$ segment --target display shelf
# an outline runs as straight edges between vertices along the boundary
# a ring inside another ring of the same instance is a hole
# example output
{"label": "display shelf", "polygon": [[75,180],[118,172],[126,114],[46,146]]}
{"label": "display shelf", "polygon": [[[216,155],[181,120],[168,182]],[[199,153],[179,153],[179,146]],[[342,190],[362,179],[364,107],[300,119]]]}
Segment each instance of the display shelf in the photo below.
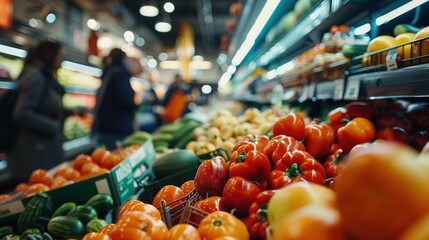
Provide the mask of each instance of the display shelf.
{"label": "display shelf", "polygon": [[355,75],[349,77],[346,82],[346,91],[344,97],[345,100],[367,99],[384,98],[411,97],[429,97],[429,75],[427,74],[429,70],[429,64],[422,64],[424,65],[413,66],[390,71],[378,72]]}
{"label": "display shelf", "polygon": [[320,40],[322,32],[326,32],[332,25],[348,23],[351,19],[350,16],[358,16],[365,12],[365,3],[370,2],[367,0],[357,1],[353,0],[345,1],[323,0],[314,6],[289,32],[285,33],[271,42],[264,44],[253,52],[250,61],[256,64],[244,64],[238,68],[240,73],[233,76],[233,82],[240,82],[246,78],[256,68],[274,64],[282,61],[289,60],[298,55],[304,50],[308,49],[313,45],[314,39]]}
{"label": "display shelf", "polygon": [[98,89],[84,87],[72,86],[65,86],[64,89],[67,92],[71,93],[88,94],[95,95],[97,93]]}

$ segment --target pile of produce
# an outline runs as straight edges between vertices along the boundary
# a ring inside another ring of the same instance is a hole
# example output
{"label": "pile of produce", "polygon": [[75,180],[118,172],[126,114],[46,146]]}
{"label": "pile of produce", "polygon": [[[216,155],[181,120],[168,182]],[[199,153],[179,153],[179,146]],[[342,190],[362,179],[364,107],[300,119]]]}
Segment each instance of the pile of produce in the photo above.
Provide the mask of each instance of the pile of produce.
{"label": "pile of produce", "polygon": [[113,200],[110,195],[102,194],[95,195],[89,199],[83,204],[79,205],[74,202],[67,202],[63,204],[56,209],[53,208],[50,198],[46,193],[38,192],[30,201],[26,206],[24,210],[19,216],[16,226],[5,226],[0,228],[0,239],[26,239],[30,240],[37,239],[44,239],[48,240],[57,239],[80,239],[87,233],[100,231],[103,227],[107,225],[103,218],[107,212],[113,209]]}
{"label": "pile of produce", "polygon": [[44,192],[87,179],[106,173],[111,169],[127,158],[131,154],[141,146],[139,145],[133,145],[118,151],[111,152],[103,148],[98,148],[93,151],[91,155],[81,154],[72,161],[70,163],[62,165],[51,173],[44,169],[37,169],[33,171],[27,183],[21,183],[16,186],[13,192],[0,195],[0,203],[14,196],[20,196],[24,198],[31,196],[38,192]]}
{"label": "pile of produce", "polygon": [[64,122],[64,127],[63,132],[65,140],[70,140],[89,135],[91,131],[93,120],[93,116],[90,114],[85,113],[82,116],[78,115],[73,115],[66,118]]}

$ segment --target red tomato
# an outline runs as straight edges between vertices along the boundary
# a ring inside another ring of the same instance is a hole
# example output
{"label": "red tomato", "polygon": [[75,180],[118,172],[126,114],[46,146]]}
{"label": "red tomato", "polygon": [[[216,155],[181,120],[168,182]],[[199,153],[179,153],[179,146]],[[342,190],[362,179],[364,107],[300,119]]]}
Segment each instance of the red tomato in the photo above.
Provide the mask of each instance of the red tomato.
{"label": "red tomato", "polygon": [[276,122],[274,123],[273,130],[273,136],[284,135],[292,137],[296,139],[297,140],[301,140],[305,135],[305,123],[303,119],[299,114],[291,113],[281,118]]}
{"label": "red tomato", "polygon": [[325,171],[322,165],[309,154],[303,151],[295,151],[293,152],[287,152],[276,164],[273,171],[271,173],[269,179],[270,184],[273,189],[279,189],[294,182],[302,181],[306,181],[316,183],[323,185],[326,177]]}
{"label": "red tomato", "polygon": [[226,206],[230,209],[236,209],[236,212],[241,215],[247,215],[250,205],[255,201],[256,197],[261,191],[259,187],[254,183],[244,178],[240,177],[231,177],[227,182],[224,187],[222,195]]}
{"label": "red tomato", "polygon": [[283,135],[279,135],[270,140],[270,142],[265,146],[264,151],[266,155],[271,161],[274,164],[287,152],[298,150],[305,151],[305,148],[303,144],[292,137],[285,136]]}
{"label": "red tomato", "polygon": [[209,160],[204,161],[199,167],[196,174],[194,181],[196,190],[201,196],[205,197],[212,196],[220,196],[222,192],[223,188],[225,184],[228,179],[228,167],[226,161],[220,155]]}

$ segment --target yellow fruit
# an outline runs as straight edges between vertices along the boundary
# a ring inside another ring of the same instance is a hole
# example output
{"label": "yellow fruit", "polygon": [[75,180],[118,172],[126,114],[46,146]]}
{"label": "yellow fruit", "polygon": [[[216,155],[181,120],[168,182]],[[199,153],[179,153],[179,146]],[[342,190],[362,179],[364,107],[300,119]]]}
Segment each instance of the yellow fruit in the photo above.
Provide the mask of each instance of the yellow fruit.
{"label": "yellow fruit", "polygon": [[425,216],[415,221],[415,223],[410,227],[402,233],[401,237],[398,239],[403,240],[420,240],[429,239],[429,228],[426,226],[429,226],[429,214],[426,214]]}
{"label": "yellow fruit", "polygon": [[[397,41],[393,37],[385,35],[383,35],[373,39],[369,44],[367,49],[367,53],[369,53],[389,48],[398,45]],[[370,56],[367,62],[368,66],[374,65],[385,64],[386,62],[387,50],[386,52],[382,52],[378,54]]]}
{"label": "yellow fruit", "polygon": [[[429,39],[425,39],[427,40],[422,40],[424,41],[414,43],[412,47],[413,54],[411,55],[414,57],[416,57],[429,54]],[[414,40],[417,40],[422,38],[429,37],[429,27],[425,27],[416,34]],[[422,59],[413,61],[414,64],[424,63],[428,63],[429,61],[429,56]]]}
{"label": "yellow fruit", "polygon": [[[398,47],[398,57],[403,60],[409,59],[411,56],[412,51],[411,50],[411,44],[407,44],[400,47]],[[403,33],[399,35],[395,38],[395,39],[399,45],[407,43],[413,41],[415,37],[415,34],[413,33]],[[406,66],[411,64],[409,63],[411,62],[407,61],[403,63]]]}

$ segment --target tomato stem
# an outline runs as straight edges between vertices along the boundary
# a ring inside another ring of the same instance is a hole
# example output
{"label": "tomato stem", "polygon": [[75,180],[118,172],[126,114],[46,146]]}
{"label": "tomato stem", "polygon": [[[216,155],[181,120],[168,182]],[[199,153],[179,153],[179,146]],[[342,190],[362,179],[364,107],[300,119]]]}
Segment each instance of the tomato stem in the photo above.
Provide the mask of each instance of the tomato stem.
{"label": "tomato stem", "polygon": [[222,220],[218,219],[217,219],[213,221],[213,225],[217,227],[218,227],[222,225]]}
{"label": "tomato stem", "polygon": [[246,153],[245,151],[244,151],[240,153],[236,158],[235,162],[239,163],[243,163],[245,161]]}
{"label": "tomato stem", "polygon": [[288,167],[285,172],[288,177],[290,178],[294,178],[300,176],[301,176],[302,172],[302,171],[299,164],[295,163],[294,163]]}

